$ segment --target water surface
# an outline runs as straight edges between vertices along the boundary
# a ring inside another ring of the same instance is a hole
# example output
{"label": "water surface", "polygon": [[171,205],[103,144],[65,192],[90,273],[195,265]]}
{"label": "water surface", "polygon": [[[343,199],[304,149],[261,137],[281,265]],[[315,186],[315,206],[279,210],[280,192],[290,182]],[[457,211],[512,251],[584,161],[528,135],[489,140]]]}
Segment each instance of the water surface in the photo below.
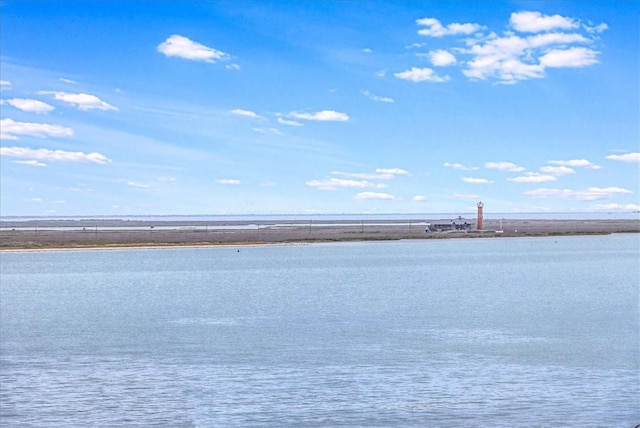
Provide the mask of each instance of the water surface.
{"label": "water surface", "polygon": [[7,426],[88,426],[158,425],[171,426],[360,426],[633,426],[640,422],[639,310],[640,244],[638,234],[584,237],[467,239],[216,248],[0,253],[0,423]]}

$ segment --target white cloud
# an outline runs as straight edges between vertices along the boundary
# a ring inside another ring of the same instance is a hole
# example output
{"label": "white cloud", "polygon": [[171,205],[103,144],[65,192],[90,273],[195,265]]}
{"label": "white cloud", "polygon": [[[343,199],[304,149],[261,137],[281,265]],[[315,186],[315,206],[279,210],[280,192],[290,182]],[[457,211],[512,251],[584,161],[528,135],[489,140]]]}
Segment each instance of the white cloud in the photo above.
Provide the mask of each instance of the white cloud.
{"label": "white cloud", "polygon": [[400,79],[404,80],[408,80],[416,83],[426,81],[438,83],[449,81],[450,77],[448,76],[439,76],[435,73],[433,69],[427,68],[422,68],[412,67],[411,69],[402,72],[394,73],[394,76]]}
{"label": "white cloud", "polygon": [[297,127],[304,126],[302,123],[292,120],[285,119],[281,117],[278,117],[277,120],[278,123],[289,126],[295,126]]}
{"label": "white cloud", "polygon": [[442,165],[445,167],[451,168],[457,170],[470,171],[477,170],[480,168],[476,167],[468,167],[460,163],[454,163],[446,162]]}
{"label": "white cloud", "polygon": [[119,109],[111,105],[94,95],[82,93],[69,93],[57,91],[39,91],[38,94],[53,95],[55,99],[69,104],[83,111],[96,109],[101,110],[117,110]]}
{"label": "white cloud", "polygon": [[279,130],[279,129],[271,127],[264,127],[258,128],[260,127],[255,127],[251,129],[255,132],[270,135],[277,135],[279,136],[284,134]]}
{"label": "white cloud", "polygon": [[0,104],[7,104],[12,106],[20,110],[27,112],[39,114],[44,114],[54,110],[54,107],[48,104],[38,100],[32,99],[16,98],[5,100],[0,101]]}
{"label": "white cloud", "polygon": [[598,61],[596,57],[599,52],[583,47],[573,47],[568,49],[555,49],[551,50],[542,56],[539,60],[541,65],[548,67],[558,68],[573,67],[586,67],[598,63]]}
{"label": "white cloud", "polygon": [[[453,47],[443,52],[454,50],[460,55],[468,55],[471,59],[459,61],[463,68],[462,73],[470,79],[483,80],[494,78],[501,83],[512,84],[522,80],[546,77],[546,71],[550,68],[570,67],[577,68],[590,66],[597,63],[599,52],[589,47],[575,45],[591,45],[597,40],[588,27],[581,27],[577,21],[557,15],[551,16],[542,15],[538,12],[521,12],[512,14],[511,19],[512,27],[522,32],[535,34],[521,36],[509,30],[500,35],[493,32],[484,37],[470,38],[466,40],[466,47]],[[604,31],[606,24],[597,27]]]}
{"label": "white cloud", "polygon": [[594,169],[601,169],[602,167],[591,162],[585,159],[574,159],[570,160],[554,160],[548,161],[549,164],[556,165],[572,167],[584,167]]}
{"label": "white cloud", "polygon": [[424,18],[416,20],[416,23],[420,26],[428,27],[419,30],[417,34],[430,37],[439,37],[453,35],[468,35],[482,30],[484,27],[478,24],[468,23],[461,24],[459,23],[453,23],[443,26],[439,20],[434,18]]}
{"label": "white cloud", "polygon": [[23,122],[18,122],[8,118],[0,120],[0,139],[13,140],[17,140],[21,136],[28,136],[41,138],[54,137],[73,137],[73,129],[61,126],[41,123]]}
{"label": "white cloud", "polygon": [[484,164],[487,169],[493,169],[505,172],[517,172],[524,171],[524,168],[515,164],[511,162],[507,162],[501,161],[503,162],[487,162]]}
{"label": "white cloud", "polygon": [[132,181],[127,181],[127,183],[126,184],[131,187],[142,189],[146,189],[151,188],[151,185],[147,184],[148,183],[143,183]]}
{"label": "white cloud", "polygon": [[632,152],[634,153],[630,153],[619,155],[610,155],[606,156],[606,159],[625,162],[632,163],[639,163],[640,161],[640,153],[638,152]]}
{"label": "white cloud", "polygon": [[235,109],[230,111],[232,114],[251,118],[259,119],[263,119],[263,117],[252,111],[241,109]]}
{"label": "white cloud", "polygon": [[10,81],[4,80],[0,80],[0,89],[9,89],[12,87],[12,83]]}
{"label": "white cloud", "polygon": [[304,183],[308,186],[317,188],[323,190],[335,190],[339,188],[385,188],[389,186],[382,183],[375,183],[365,180],[358,180],[342,179],[333,177],[321,180],[311,180]]}
{"label": "white cloud", "polygon": [[371,53],[373,52],[372,49],[368,48],[364,48],[363,47],[362,52],[367,53]]}
{"label": "white cloud", "polygon": [[474,184],[489,184],[494,182],[492,181],[484,178],[464,177],[461,180],[467,183]]}
{"label": "white cloud", "polygon": [[585,44],[590,42],[590,40],[580,34],[574,33],[546,33],[542,34],[537,34],[523,39],[528,49],[541,48],[554,45],[566,45],[574,43],[578,43]]}
{"label": "white cloud", "polygon": [[441,50],[430,51],[428,55],[431,62],[434,66],[446,66],[455,65],[457,62],[456,57],[451,53],[449,51],[440,49]]}
{"label": "white cloud", "polygon": [[219,184],[226,185],[237,185],[241,184],[241,181],[236,179],[219,179],[215,181]]}
{"label": "white cloud", "polygon": [[544,173],[553,175],[558,176],[568,175],[571,174],[575,174],[575,170],[566,166],[545,166],[540,168],[540,171]]}
{"label": "white cloud", "polygon": [[240,71],[241,68],[239,64],[233,63],[234,64],[229,64],[225,65],[225,68],[229,70]]}
{"label": "white cloud", "polygon": [[372,94],[369,91],[365,90],[366,91],[361,91],[363,95],[370,99],[374,101],[389,103],[393,103],[395,99],[388,97],[383,97]]}
{"label": "white cloud", "polygon": [[338,121],[340,122],[349,120],[349,116],[347,114],[331,110],[324,110],[317,112],[292,112],[288,115],[292,118],[297,119],[316,121]]}
{"label": "white cloud", "polygon": [[551,175],[542,174],[534,172],[530,172],[524,175],[507,179],[509,181],[520,183],[537,183],[555,181],[558,179],[555,176]]}
{"label": "white cloud", "polygon": [[377,170],[376,168],[376,173],[381,174],[402,175],[409,175],[409,172],[403,169],[397,168],[378,168]]}
{"label": "white cloud", "polygon": [[336,171],[331,172],[332,175],[347,176],[345,177],[357,178],[365,180],[388,180],[392,179],[397,175],[409,175],[409,172],[403,169],[397,168],[377,168],[374,173],[351,173]]}
{"label": "white cloud", "polygon": [[427,198],[425,196],[421,195],[417,195],[413,197],[412,200],[416,202],[423,202],[427,200]]}
{"label": "white cloud", "polygon": [[59,78],[58,80],[64,83],[73,84],[77,84],[77,82],[73,80],[65,78]]}
{"label": "white cloud", "polygon": [[607,24],[606,23],[602,23],[597,25],[593,25],[592,23],[588,23],[590,24],[588,25],[583,24],[583,27],[587,32],[592,33],[601,33],[605,31],[609,28]]}
{"label": "white cloud", "polygon": [[534,33],[553,30],[555,29],[566,30],[577,28],[580,24],[573,19],[557,15],[543,15],[539,12],[527,11],[515,12],[511,14],[510,21],[511,26],[517,31],[524,32]]}
{"label": "white cloud", "polygon": [[158,52],[171,57],[179,57],[184,59],[214,63],[218,61],[230,59],[230,55],[226,53],[193,41],[186,37],[178,35],[172,35],[157,46]]}
{"label": "white cloud", "polygon": [[48,166],[44,163],[36,160],[26,160],[22,161],[18,160],[17,161],[13,161],[13,163],[25,165],[40,167],[44,167]]}
{"label": "white cloud", "polygon": [[88,162],[89,163],[105,164],[112,161],[105,156],[97,152],[89,153],[64,151],[62,150],[38,149],[33,149],[25,147],[0,147],[0,156],[4,156],[31,159],[31,160],[50,161]]}
{"label": "white cloud", "polygon": [[633,193],[629,190],[617,187],[600,188],[596,187],[591,187],[584,191],[576,191],[569,189],[558,189],[542,188],[525,192],[523,193],[527,196],[535,198],[567,199],[584,200],[588,201],[593,200],[604,199],[616,196],[622,194],[629,194]]}
{"label": "white cloud", "polygon": [[355,200],[397,200],[395,199],[397,198],[392,195],[386,193],[370,192],[363,192],[356,194],[354,197]]}
{"label": "white cloud", "polygon": [[612,203],[610,204],[597,204],[593,206],[593,209],[601,211],[636,211],[640,210],[640,204],[622,204]]}

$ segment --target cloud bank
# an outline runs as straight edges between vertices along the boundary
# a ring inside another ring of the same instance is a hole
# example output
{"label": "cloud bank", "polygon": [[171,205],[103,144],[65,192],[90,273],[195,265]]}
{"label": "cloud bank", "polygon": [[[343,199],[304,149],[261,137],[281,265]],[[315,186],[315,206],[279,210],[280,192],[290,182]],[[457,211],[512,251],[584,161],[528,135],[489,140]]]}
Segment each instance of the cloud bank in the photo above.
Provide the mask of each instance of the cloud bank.
{"label": "cloud bank", "polygon": [[[477,23],[455,23],[444,24],[432,16],[416,20],[419,35],[424,37],[444,39],[450,46],[425,53],[417,52],[417,57],[427,57],[434,66],[439,67],[459,65],[463,75],[472,80],[491,80],[506,84],[512,84],[523,80],[545,78],[549,69],[558,68],[583,68],[598,64],[600,52],[594,48],[598,41],[598,35],[608,28],[607,24],[587,25],[574,18],[558,15],[545,15],[536,11],[520,11],[511,14],[507,25],[501,34]],[[408,70],[395,73],[394,77],[415,82],[447,82],[451,76],[439,76],[430,68],[412,67]],[[422,43],[413,43],[411,47],[423,47]]]}

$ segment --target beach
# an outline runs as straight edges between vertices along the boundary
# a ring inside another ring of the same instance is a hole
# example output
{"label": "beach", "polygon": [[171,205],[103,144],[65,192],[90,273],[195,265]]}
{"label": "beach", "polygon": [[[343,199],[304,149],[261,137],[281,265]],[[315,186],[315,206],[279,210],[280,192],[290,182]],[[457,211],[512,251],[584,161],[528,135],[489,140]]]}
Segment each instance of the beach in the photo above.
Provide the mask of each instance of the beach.
{"label": "beach", "polygon": [[449,231],[434,230],[432,221],[384,220],[331,220],[241,221],[206,221],[172,220],[161,221],[108,219],[64,220],[13,220],[0,222],[0,250],[32,249],[101,248],[219,245],[250,245],[378,240],[473,238],[481,237],[552,236],[589,234],[640,233],[640,219],[559,220],[539,219],[485,219],[483,230]]}

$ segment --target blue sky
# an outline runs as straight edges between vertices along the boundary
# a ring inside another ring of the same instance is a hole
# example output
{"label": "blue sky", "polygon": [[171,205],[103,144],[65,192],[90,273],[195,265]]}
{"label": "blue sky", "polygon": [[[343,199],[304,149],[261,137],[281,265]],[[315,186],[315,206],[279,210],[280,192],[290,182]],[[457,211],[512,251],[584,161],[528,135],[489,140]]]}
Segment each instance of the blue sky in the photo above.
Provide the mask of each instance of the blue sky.
{"label": "blue sky", "polygon": [[639,3],[631,1],[417,2],[385,1],[44,2],[4,0],[0,5],[1,215],[290,214],[337,213],[470,213],[481,199],[487,213],[622,211],[640,210]]}

